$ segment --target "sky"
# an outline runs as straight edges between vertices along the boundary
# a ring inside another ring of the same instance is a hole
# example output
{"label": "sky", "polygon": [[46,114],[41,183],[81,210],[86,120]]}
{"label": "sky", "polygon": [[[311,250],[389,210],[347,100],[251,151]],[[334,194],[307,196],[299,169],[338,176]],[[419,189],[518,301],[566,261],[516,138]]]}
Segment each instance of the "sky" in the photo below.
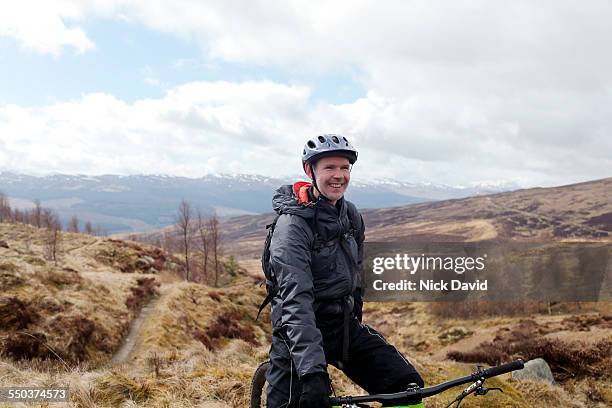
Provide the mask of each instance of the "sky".
{"label": "sky", "polygon": [[344,134],[360,151],[352,176],[365,180],[388,178],[405,181],[461,185],[504,182],[526,187],[560,185],[612,176],[612,3],[606,0],[574,1],[480,1],[476,0],[346,1],[311,1],[92,0],[24,1],[3,3],[0,18],[0,170],[32,174],[165,174],[197,178],[210,173],[237,173],[283,176],[301,173],[300,154],[305,141],[322,133]]}

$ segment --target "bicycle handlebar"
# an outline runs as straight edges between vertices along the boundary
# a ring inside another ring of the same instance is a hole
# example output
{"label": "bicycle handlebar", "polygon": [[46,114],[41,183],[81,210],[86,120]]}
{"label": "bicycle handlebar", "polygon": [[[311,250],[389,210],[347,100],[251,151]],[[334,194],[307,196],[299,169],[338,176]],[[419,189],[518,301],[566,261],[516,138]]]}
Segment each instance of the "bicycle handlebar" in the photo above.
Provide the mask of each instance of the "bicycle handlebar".
{"label": "bicycle handlebar", "polygon": [[524,368],[524,362],[520,359],[515,361],[498,366],[483,370],[482,374],[485,378],[489,378],[514,371],[519,370]]}
{"label": "bicycle handlebar", "polygon": [[427,398],[436,395],[453,387],[500,375],[524,368],[524,362],[520,359],[515,361],[475,372],[470,375],[451,380],[431,387],[410,389],[409,390],[396,393],[349,397],[334,397],[330,399],[333,406],[345,404],[372,402],[390,402],[401,399],[414,399],[416,403],[423,398]]}

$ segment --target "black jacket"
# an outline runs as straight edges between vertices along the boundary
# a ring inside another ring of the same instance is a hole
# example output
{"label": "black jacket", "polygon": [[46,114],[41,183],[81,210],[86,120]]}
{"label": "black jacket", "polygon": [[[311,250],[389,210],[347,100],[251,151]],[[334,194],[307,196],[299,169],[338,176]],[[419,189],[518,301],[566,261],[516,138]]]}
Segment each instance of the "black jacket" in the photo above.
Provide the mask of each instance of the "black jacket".
{"label": "black jacket", "polygon": [[[307,374],[326,371],[326,363],[319,323],[342,315],[344,306],[360,319],[362,306],[360,272],[363,255],[364,227],[362,218],[353,204],[341,198],[334,206],[322,198],[313,202],[300,202],[290,184],[279,188],[273,198],[273,209],[282,215],[278,218],[270,246],[271,263],[279,288],[278,294],[272,301],[272,323],[274,332],[281,331],[288,340],[293,362],[300,378]],[[349,211],[353,214],[350,222]]]}

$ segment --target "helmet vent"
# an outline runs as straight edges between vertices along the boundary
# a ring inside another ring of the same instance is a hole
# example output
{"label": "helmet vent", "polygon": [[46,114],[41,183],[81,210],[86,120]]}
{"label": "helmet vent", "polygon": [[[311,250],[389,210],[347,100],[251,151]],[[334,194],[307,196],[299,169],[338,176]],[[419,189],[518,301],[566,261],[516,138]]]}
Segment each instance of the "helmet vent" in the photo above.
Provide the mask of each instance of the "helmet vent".
{"label": "helmet vent", "polygon": [[316,148],[316,144],[311,140],[309,140],[307,144],[308,144],[308,147],[312,149]]}
{"label": "helmet vent", "polygon": [[326,138],[323,136],[319,136],[318,139],[321,143],[325,143],[326,142]]}
{"label": "helmet vent", "polygon": [[339,140],[337,136],[333,136],[332,139],[334,143],[338,144],[339,142]]}

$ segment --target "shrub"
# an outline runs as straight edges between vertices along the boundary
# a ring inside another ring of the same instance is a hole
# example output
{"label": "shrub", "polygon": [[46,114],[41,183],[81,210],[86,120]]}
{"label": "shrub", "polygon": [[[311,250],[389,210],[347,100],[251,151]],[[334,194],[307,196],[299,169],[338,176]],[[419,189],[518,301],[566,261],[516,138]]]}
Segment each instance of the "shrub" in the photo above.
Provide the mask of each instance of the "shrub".
{"label": "shrub", "polygon": [[240,270],[241,269],[238,263],[234,257],[235,256],[231,256],[224,262],[223,267],[224,271],[231,276],[236,276]]}
{"label": "shrub", "polygon": [[39,316],[30,306],[19,299],[15,297],[2,297],[0,300],[0,328],[12,330],[18,330],[26,328],[30,324],[37,320]]}
{"label": "shrub", "polygon": [[488,316],[515,316],[526,315],[534,313],[545,313],[549,311],[547,303],[541,302],[499,302],[477,301],[466,301],[464,302],[438,302],[432,303],[430,310],[434,316],[444,318],[452,318],[467,319],[480,318]]}
{"label": "shrub", "polygon": [[139,311],[150,299],[158,294],[158,288],[161,284],[154,278],[141,278],[137,279],[137,285],[129,289],[133,292],[126,300],[126,306],[133,312]]}
{"label": "shrub", "polygon": [[94,322],[82,316],[69,316],[59,315],[50,322],[49,327],[53,333],[63,333],[56,340],[54,350],[64,359],[71,362],[79,362],[85,360],[87,356],[87,346],[90,342],[96,327]]}
{"label": "shrub", "polygon": [[15,360],[19,360],[26,359],[30,360],[35,359],[47,359],[53,355],[49,348],[45,347],[46,341],[46,336],[42,333],[36,333],[14,332],[9,334],[3,342],[2,353],[3,354]]}
{"label": "shrub", "polygon": [[194,338],[202,343],[209,349],[213,350],[217,347],[218,339],[224,338],[235,339],[239,339],[256,346],[260,345],[255,336],[253,328],[245,325],[241,323],[242,317],[237,311],[227,311],[217,317],[216,321],[205,331],[197,330],[193,333]]}
{"label": "shrub", "polygon": [[447,354],[448,358],[459,361],[470,363],[486,363],[490,365],[496,365],[517,358],[527,360],[542,358],[549,364],[556,380],[561,381],[575,377],[589,377],[605,375],[612,359],[612,340],[605,339],[591,346],[581,342],[567,342],[557,339],[551,339],[542,337],[548,330],[532,321],[524,321],[515,329],[507,332],[499,331],[492,342],[484,342],[474,349],[468,352],[452,351]]}

